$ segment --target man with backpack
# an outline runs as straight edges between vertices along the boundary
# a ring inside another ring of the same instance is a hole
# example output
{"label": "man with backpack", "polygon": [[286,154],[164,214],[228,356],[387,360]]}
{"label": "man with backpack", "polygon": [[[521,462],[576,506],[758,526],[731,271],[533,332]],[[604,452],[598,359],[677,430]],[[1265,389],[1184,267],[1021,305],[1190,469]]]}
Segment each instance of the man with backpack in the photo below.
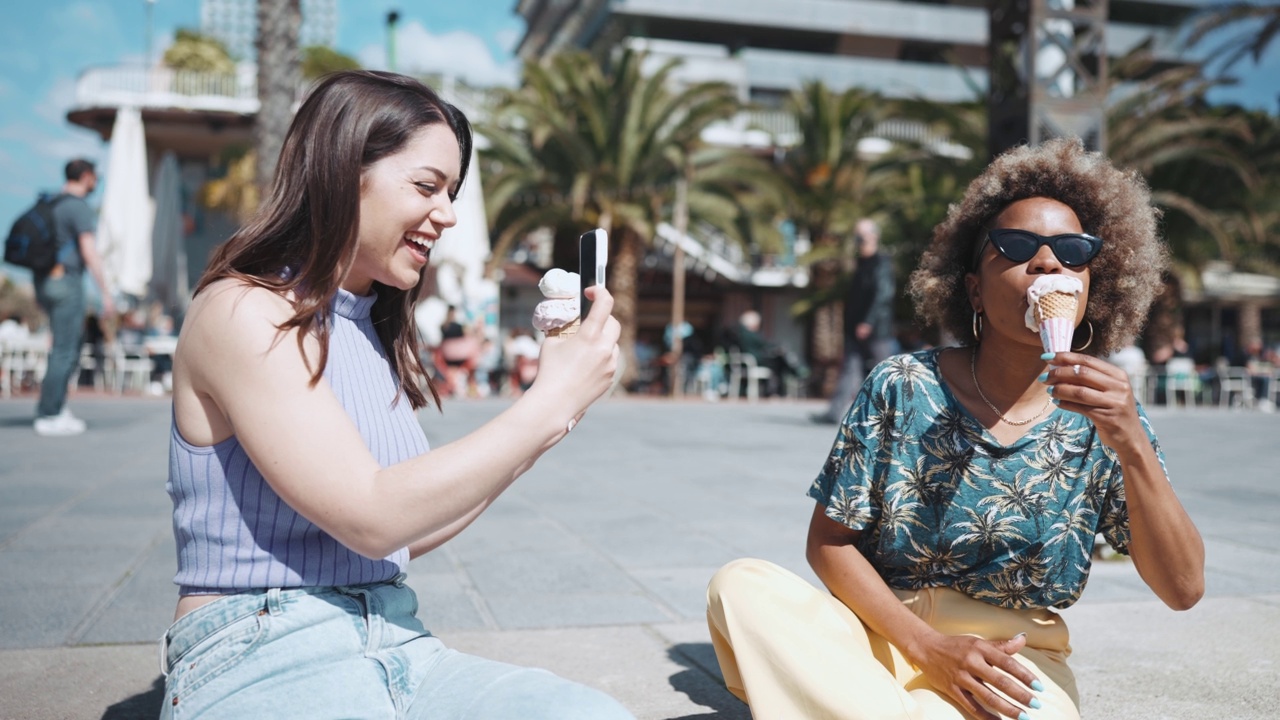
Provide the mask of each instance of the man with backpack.
{"label": "man with backpack", "polygon": [[114,308],[95,241],[96,215],[84,199],[96,189],[97,177],[93,162],[76,158],[65,165],[65,183],[59,196],[52,200],[52,232],[57,245],[55,264],[50,268],[32,267],[37,302],[48,315],[53,339],[34,422],[35,433],[45,436],[64,436],[81,434],[85,429],[84,421],[72,415],[65,405],[69,382],[78,369],[86,307],[83,273],[89,271],[101,292],[104,318],[113,316]]}

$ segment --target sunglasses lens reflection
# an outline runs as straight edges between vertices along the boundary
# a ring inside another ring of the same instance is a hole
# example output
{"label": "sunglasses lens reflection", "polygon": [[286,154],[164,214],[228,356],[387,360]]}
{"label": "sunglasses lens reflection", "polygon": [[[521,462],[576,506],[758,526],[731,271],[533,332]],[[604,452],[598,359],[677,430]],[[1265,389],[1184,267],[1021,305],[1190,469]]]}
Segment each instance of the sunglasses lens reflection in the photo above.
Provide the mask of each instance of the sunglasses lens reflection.
{"label": "sunglasses lens reflection", "polygon": [[999,252],[1011,261],[1018,263],[1026,262],[1035,256],[1042,244],[1048,244],[1059,261],[1068,266],[1077,267],[1088,263],[1096,254],[1101,245],[1100,241],[1081,235],[1071,234],[1045,238],[1029,232],[1013,230],[1002,230],[991,234],[991,240]]}

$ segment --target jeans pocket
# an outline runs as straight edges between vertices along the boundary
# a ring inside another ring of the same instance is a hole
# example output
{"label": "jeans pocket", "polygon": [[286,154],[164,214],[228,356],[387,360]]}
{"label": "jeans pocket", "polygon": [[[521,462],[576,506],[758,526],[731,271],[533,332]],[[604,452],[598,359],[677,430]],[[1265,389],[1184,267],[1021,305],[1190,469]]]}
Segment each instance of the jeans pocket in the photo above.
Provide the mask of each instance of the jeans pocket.
{"label": "jeans pocket", "polygon": [[[267,625],[271,616],[266,610],[258,610],[212,630],[194,641],[185,652],[172,660],[167,686],[171,702],[176,706],[181,699],[186,700],[203,686],[232,668],[237,662],[265,641]],[[190,628],[194,632],[199,632],[204,628]]]}

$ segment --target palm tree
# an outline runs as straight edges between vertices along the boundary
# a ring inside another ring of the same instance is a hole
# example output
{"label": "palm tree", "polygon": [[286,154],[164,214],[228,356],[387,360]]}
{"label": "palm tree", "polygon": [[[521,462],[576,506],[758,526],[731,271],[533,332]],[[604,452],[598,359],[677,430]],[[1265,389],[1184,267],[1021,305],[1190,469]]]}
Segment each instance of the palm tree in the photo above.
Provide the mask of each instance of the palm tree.
{"label": "palm tree", "polygon": [[361,66],[355,58],[324,45],[310,45],[302,48],[301,55],[300,73],[302,78],[308,81],[314,81],[329,73],[346,70],[358,70]]}
{"label": "palm tree", "polygon": [[1237,30],[1236,34],[1222,40],[1220,35],[1216,46],[1210,53],[1211,60],[1222,60],[1221,68],[1224,73],[1244,58],[1251,57],[1255,63],[1259,63],[1270,44],[1280,33],[1280,5],[1269,3],[1236,2],[1208,7],[1190,18],[1190,30],[1186,41],[1189,46],[1194,46],[1209,39],[1220,31]]}
{"label": "palm tree", "polygon": [[177,29],[173,43],[164,51],[163,64],[172,70],[229,74],[235,72],[235,63],[225,45],[216,38],[188,29]]}
{"label": "palm tree", "polygon": [[299,36],[301,24],[300,0],[257,0],[257,35],[255,45],[257,53],[257,89],[260,106],[254,122],[253,135],[257,161],[256,174],[258,185],[264,189],[269,185],[291,120],[301,78],[299,66]]}
{"label": "palm tree", "polygon": [[806,83],[789,98],[788,108],[798,125],[796,144],[785,150],[777,168],[790,192],[790,214],[813,244],[814,250],[807,260],[820,264],[852,260],[854,254],[850,232],[858,219],[870,215],[878,198],[877,192],[889,178],[859,150],[860,143],[873,136],[877,126],[893,112],[893,106],[875,92],[853,88],[837,94],[818,81]]}
{"label": "palm tree", "polygon": [[894,171],[867,159],[859,148],[861,142],[872,137],[879,124],[894,111],[893,105],[874,92],[855,88],[836,93],[819,81],[808,82],[791,94],[787,106],[797,125],[796,143],[784,151],[775,169],[785,186],[785,213],[796,223],[799,234],[807,236],[813,249],[803,261],[811,265],[811,294],[793,306],[793,315],[809,319],[811,344],[809,356],[824,393],[834,381],[843,355],[842,303],[840,302],[840,274],[851,272],[855,253],[851,229],[859,218],[868,217],[882,208],[882,191],[890,185]]}
{"label": "palm tree", "polygon": [[1259,111],[1243,113],[1251,127],[1254,140],[1245,150],[1251,154],[1262,181],[1253,194],[1246,198],[1246,206],[1240,214],[1237,225],[1242,239],[1242,264],[1246,269],[1280,276],[1280,117]]}
{"label": "palm tree", "polygon": [[692,180],[689,196],[690,220],[714,218],[732,236],[741,226],[723,223],[735,211],[713,173],[723,159],[701,147],[700,135],[707,126],[732,114],[738,105],[731,89],[722,83],[700,83],[674,89],[670,78],[678,63],[670,60],[648,73],[644,55],[629,50],[621,53],[607,69],[586,53],[568,52],[525,66],[522,85],[500,101],[489,122],[478,128],[490,144],[481,157],[486,166],[488,220],[497,233],[490,269],[505,258],[516,240],[539,228],[551,228],[563,244],[594,225],[609,230],[611,250],[609,284],[616,301],[614,313],[624,329],[620,343],[627,360],[623,383],[634,377],[638,288],[637,283],[643,253],[659,222],[668,217],[677,178],[683,175]]}
{"label": "palm tree", "polygon": [[[898,101],[898,116],[903,120],[920,124],[925,128],[922,139],[897,142],[887,158],[886,167],[896,169],[883,195],[883,244],[893,249],[896,277],[906,279],[915,268],[932,239],[933,229],[944,220],[949,206],[961,197],[969,183],[981,173],[987,162],[987,112],[985,99],[976,96],[972,101],[955,103],[937,103],[921,99]],[[900,292],[895,299],[895,318],[911,318],[914,312],[908,293]],[[943,340],[937,337],[921,338],[935,344]]]}
{"label": "palm tree", "polygon": [[1204,184],[1205,173],[1216,169],[1233,192],[1247,192],[1259,182],[1255,168],[1238,144],[1253,139],[1248,123],[1237,115],[1212,109],[1204,95],[1219,82],[1203,76],[1200,66],[1182,65],[1149,74],[1155,62],[1148,42],[1115,62],[1111,76],[1112,100],[1107,109],[1108,154],[1117,166],[1138,170],[1151,183],[1153,200],[1169,214],[1178,214],[1191,223],[1193,231],[1168,237],[1178,259],[1193,260],[1204,256],[1204,250],[1192,245],[1206,234],[1217,244],[1216,252],[1222,259],[1235,260],[1232,235],[1223,227],[1223,217],[1211,206],[1216,196],[1220,199],[1222,187]]}
{"label": "palm tree", "polygon": [[1253,197],[1261,180],[1251,158],[1253,133],[1247,121],[1233,108],[1215,108],[1206,101],[1206,92],[1223,81],[1205,77],[1201,66],[1181,65],[1153,72],[1154,60],[1148,42],[1112,64],[1110,102],[1106,111],[1109,155],[1117,166],[1137,170],[1148,180],[1154,203],[1164,211],[1161,231],[1172,252],[1174,272],[1166,275],[1166,288],[1148,316],[1143,342],[1149,349],[1168,345],[1181,321],[1180,276],[1196,275],[1205,262],[1216,258],[1236,262],[1239,256],[1232,220],[1240,198]]}

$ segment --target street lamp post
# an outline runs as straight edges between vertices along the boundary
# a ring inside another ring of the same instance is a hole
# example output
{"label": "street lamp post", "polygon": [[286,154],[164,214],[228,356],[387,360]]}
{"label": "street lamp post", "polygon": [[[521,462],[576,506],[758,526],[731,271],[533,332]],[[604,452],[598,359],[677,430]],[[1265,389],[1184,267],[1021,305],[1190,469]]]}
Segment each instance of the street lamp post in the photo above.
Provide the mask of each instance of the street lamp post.
{"label": "street lamp post", "polygon": [[395,28],[400,16],[399,11],[392,10],[387,13],[386,17],[387,39],[386,37],[387,53],[387,59],[388,71],[397,72],[396,48]]}
{"label": "street lamp post", "polygon": [[677,399],[683,395],[684,374],[683,359],[683,332],[685,301],[685,256],[681,241],[686,233],[688,222],[687,191],[687,178],[681,177],[676,184],[676,201],[673,218],[677,237],[672,270],[672,335],[671,352],[673,356],[669,374],[671,379],[670,395]]}
{"label": "street lamp post", "polygon": [[156,0],[146,0],[145,7],[145,43],[144,68],[148,68],[152,65],[153,21],[153,11]]}

